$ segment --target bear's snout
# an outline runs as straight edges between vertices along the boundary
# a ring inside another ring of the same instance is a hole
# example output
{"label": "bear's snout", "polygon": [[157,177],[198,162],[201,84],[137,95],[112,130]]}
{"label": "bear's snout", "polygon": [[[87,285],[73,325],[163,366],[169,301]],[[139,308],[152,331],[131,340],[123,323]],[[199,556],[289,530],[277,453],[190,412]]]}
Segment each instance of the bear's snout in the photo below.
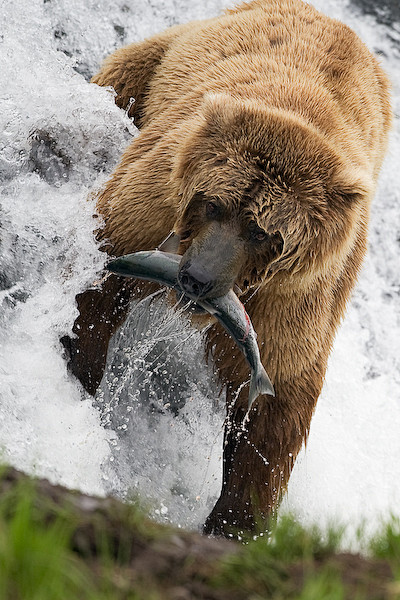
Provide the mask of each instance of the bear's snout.
{"label": "bear's snout", "polygon": [[244,243],[239,234],[239,228],[235,223],[211,222],[194,238],[182,258],[178,275],[178,282],[186,294],[194,299],[202,299],[219,297],[227,293],[234,285],[244,259]]}

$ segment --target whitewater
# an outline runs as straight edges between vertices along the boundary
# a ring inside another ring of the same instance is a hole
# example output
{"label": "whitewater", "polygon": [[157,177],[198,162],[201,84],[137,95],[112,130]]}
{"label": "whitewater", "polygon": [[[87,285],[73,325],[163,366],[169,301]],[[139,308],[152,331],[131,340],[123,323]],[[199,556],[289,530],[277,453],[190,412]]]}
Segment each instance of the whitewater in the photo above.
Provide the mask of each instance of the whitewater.
{"label": "whitewater", "polygon": [[[116,334],[109,352],[107,370],[94,401],[68,372],[59,338],[70,332],[77,313],[74,296],[100,279],[105,259],[94,239],[93,192],[103,184],[137,130],[126,114],[115,106],[113,92],[88,83],[104,57],[122,44],[142,39],[173,24],[216,15],[233,2],[208,0],[200,5],[183,0],[21,0],[0,0],[0,305],[0,460],[31,474],[92,494],[113,494],[128,500],[138,492],[156,518],[190,529],[198,529],[220,492],[224,407],[211,365],[205,365],[201,334],[190,327],[184,316],[168,308],[162,293],[151,304],[146,300],[135,304],[126,325]],[[323,528],[333,521],[349,525],[350,539],[362,524],[371,535],[391,513],[400,517],[400,263],[400,130],[397,116],[372,209],[369,252],[346,317],[336,339],[325,382],[312,423],[307,447],[299,455],[281,510],[293,512],[304,524],[318,522]],[[393,84],[393,108],[399,116],[400,23],[387,24],[363,13],[345,0],[315,0],[314,7],[350,25],[379,57]]]}

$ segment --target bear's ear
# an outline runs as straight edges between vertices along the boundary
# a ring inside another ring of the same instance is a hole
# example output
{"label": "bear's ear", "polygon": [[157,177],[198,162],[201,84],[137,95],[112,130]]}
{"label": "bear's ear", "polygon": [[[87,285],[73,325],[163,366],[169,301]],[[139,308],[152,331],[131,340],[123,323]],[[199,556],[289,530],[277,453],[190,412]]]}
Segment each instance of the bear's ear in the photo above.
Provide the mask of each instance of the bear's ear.
{"label": "bear's ear", "polygon": [[208,125],[212,126],[216,129],[231,132],[235,130],[247,129],[249,122],[260,117],[262,112],[258,104],[250,99],[243,100],[229,94],[223,93],[209,93],[205,95],[202,106],[202,113]]}
{"label": "bear's ear", "polygon": [[237,106],[238,102],[233,97],[228,94],[222,93],[210,93],[205,95],[202,107],[202,112],[205,119],[208,123],[212,123],[218,126],[224,126],[235,120],[238,108]]}
{"label": "bear's ear", "polygon": [[344,166],[342,168],[336,169],[331,184],[331,188],[335,197],[340,201],[345,202],[349,204],[362,199],[366,200],[370,198],[373,192],[374,185],[371,176],[360,168]]}
{"label": "bear's ear", "polygon": [[[210,93],[205,95],[200,108],[200,113],[195,113],[191,119],[185,122],[182,138],[174,157],[172,172],[172,181],[180,181],[181,185],[178,192],[181,196],[184,192],[183,176],[193,173],[200,160],[204,162],[209,157],[215,158],[215,148],[222,149],[235,139],[246,138],[249,136],[238,135],[239,127],[239,117],[244,115],[245,111],[241,102],[228,94],[220,93]],[[214,144],[217,139],[217,145]]]}

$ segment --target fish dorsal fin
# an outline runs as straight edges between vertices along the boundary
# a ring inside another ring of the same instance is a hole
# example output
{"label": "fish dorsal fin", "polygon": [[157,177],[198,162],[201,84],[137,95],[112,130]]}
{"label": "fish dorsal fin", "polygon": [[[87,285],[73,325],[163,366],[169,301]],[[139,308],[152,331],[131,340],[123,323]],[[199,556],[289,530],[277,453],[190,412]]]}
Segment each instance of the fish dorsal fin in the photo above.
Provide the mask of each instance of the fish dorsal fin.
{"label": "fish dorsal fin", "polygon": [[180,240],[181,240],[180,236],[173,231],[171,231],[165,239],[161,243],[157,248],[157,250],[170,253],[177,253],[180,244]]}

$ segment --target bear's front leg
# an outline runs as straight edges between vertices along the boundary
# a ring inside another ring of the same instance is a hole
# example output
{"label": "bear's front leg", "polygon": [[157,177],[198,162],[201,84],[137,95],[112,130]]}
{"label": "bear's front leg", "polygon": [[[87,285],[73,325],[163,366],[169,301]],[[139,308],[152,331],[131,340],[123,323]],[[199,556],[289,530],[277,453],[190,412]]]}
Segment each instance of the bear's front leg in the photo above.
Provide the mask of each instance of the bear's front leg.
{"label": "bear's front leg", "polygon": [[134,117],[136,126],[140,128],[144,125],[145,117],[145,106],[151,82],[159,65],[172,42],[189,26],[186,25],[178,25],[141,42],[136,42],[118,49],[105,59],[99,72],[93,76],[91,82],[103,87],[113,87],[117,95],[115,99],[117,105],[125,110],[129,108],[129,116]]}
{"label": "bear's front leg", "polygon": [[68,355],[68,368],[79,380],[83,386],[91,395],[95,394],[104,373],[109,342],[112,335],[123,321],[127,314],[133,293],[133,281],[110,274],[99,288],[90,289],[78,295],[76,299],[79,313],[73,327],[73,336],[64,336],[61,341]]}
{"label": "bear's front leg", "polygon": [[[308,433],[313,410],[320,391],[320,385],[315,386],[305,377],[298,380],[281,384],[275,383],[276,397],[262,396],[258,400],[246,418],[248,388],[244,389],[232,409],[228,411],[225,433],[223,461],[223,481],[221,494],[214,508],[205,523],[203,531],[207,534],[235,536],[243,532],[254,532],[265,531],[268,527],[268,520],[277,506],[282,495],[286,488],[295,459]],[[321,370],[315,365],[316,371]]]}

